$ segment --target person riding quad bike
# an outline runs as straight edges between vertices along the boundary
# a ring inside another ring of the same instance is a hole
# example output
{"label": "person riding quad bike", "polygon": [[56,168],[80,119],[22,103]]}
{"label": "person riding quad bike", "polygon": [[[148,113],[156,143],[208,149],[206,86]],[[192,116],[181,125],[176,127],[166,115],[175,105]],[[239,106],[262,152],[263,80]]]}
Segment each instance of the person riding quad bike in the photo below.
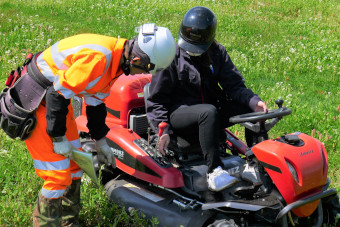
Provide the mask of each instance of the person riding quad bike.
{"label": "person riding quad bike", "polygon": [[[153,77],[149,88],[150,94],[147,101],[147,115],[150,122],[157,131],[160,122],[167,122],[168,126],[159,140],[159,151],[164,154],[163,149],[167,149],[172,133],[185,138],[197,136],[208,166],[208,173],[207,178],[209,188],[214,191],[220,191],[236,182],[236,178],[231,176],[221,168],[222,164],[219,155],[219,143],[224,133],[223,129],[232,125],[229,121],[229,117],[255,111],[268,111],[266,104],[250,89],[246,87],[244,79],[231,60],[225,48],[215,40],[217,21],[215,14],[208,8],[199,6],[191,9],[185,14],[179,29],[179,35],[175,58],[169,67]],[[253,133],[246,129],[245,135],[249,148],[255,143]],[[255,170],[248,166],[245,172],[253,181],[255,176]]]}

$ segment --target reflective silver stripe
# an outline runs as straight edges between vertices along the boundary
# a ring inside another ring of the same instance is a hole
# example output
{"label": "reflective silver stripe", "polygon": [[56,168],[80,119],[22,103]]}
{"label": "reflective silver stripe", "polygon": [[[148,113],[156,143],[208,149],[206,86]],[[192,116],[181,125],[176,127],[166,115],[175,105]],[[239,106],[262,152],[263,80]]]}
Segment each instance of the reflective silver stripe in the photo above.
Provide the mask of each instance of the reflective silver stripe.
{"label": "reflective silver stripe", "polygon": [[[64,61],[66,57],[79,51],[84,48],[86,48],[102,52],[105,55],[106,59],[106,65],[105,69],[103,73],[100,77],[106,72],[111,62],[112,53],[113,52],[108,49],[100,45],[96,44],[87,44],[78,46],[59,52],[58,49],[59,42],[58,42],[51,46],[51,55],[53,59],[56,66],[60,69],[65,70],[69,68],[62,62]],[[96,85],[94,83],[92,87]]]}
{"label": "reflective silver stripe", "polygon": [[101,76],[97,78],[96,79],[89,83],[85,89],[86,90],[88,90],[95,86],[99,80],[100,80],[102,76]]}
{"label": "reflective silver stripe", "polygon": [[77,140],[70,141],[70,142],[74,147],[78,149],[81,148],[81,144],[79,139],[75,139]]}
{"label": "reflective silver stripe", "polygon": [[[75,47],[59,52],[58,50],[58,46],[59,42],[56,42],[51,48],[51,55],[54,61],[54,62],[58,68],[63,70],[67,70],[69,68],[62,62],[66,59],[64,58],[70,55],[77,52],[84,48],[86,48],[96,50],[101,52],[105,55],[106,59],[106,66],[104,71],[103,74],[98,77],[93,81],[90,82],[85,89],[86,90],[90,89],[96,85],[97,83],[105,73],[107,70],[111,62],[112,52],[108,49],[100,45],[94,44],[88,44]],[[66,99],[72,98],[75,94],[72,91],[68,91],[69,89],[64,88],[60,85],[59,80],[60,82],[59,78],[55,82],[55,86],[54,86],[56,91],[60,91]]]}
{"label": "reflective silver stripe", "polygon": [[94,94],[90,94],[85,91],[81,92],[80,94],[84,96],[84,100],[88,105],[95,106],[100,104],[104,102],[100,101],[102,100],[110,95],[110,91],[109,93],[101,93],[99,92],[93,95]]}
{"label": "reflective silver stripe", "polygon": [[58,69],[65,70],[69,69],[68,68],[63,62],[65,58],[66,57],[70,54],[74,53],[76,52],[70,52],[70,53],[66,55],[62,55],[58,50],[59,41],[57,42],[51,46],[51,56],[54,62]]}
{"label": "reflective silver stripe", "polygon": [[63,87],[60,83],[59,80],[60,82],[60,76],[58,75],[56,75],[54,84],[54,88],[55,90],[60,92],[66,99],[70,99],[76,95],[73,91]]}
{"label": "reflective silver stripe", "polygon": [[35,169],[44,170],[64,170],[69,168],[70,166],[70,160],[66,158],[66,159],[60,161],[50,162],[46,162],[38,160],[34,160],[34,167]]}
{"label": "reflective silver stripe", "polygon": [[41,191],[41,193],[44,197],[52,199],[50,198],[54,198],[54,199],[62,197],[65,191],[66,190],[49,190],[42,188]]}
{"label": "reflective silver stripe", "polygon": [[81,178],[83,175],[83,171],[81,170],[75,173],[72,173],[71,176],[72,180],[74,178]]}
{"label": "reflective silver stripe", "polygon": [[94,95],[94,96],[102,100],[103,99],[109,96],[111,94],[109,93],[101,93],[99,92]]}
{"label": "reflective silver stripe", "polygon": [[100,100],[91,96],[84,96],[84,100],[87,105],[95,106],[99,105],[103,103],[104,102]]}
{"label": "reflective silver stripe", "polygon": [[39,67],[42,73],[49,81],[54,82],[55,80],[55,75],[53,73],[51,69],[43,58],[43,53],[39,55],[37,59],[37,64]]}
{"label": "reflective silver stripe", "polygon": [[[96,44],[88,44],[75,47],[59,52],[58,49],[59,41],[51,46],[51,55],[55,65],[62,70],[67,70],[68,68],[63,62],[66,57],[79,51],[84,48],[86,48],[102,52],[106,58],[106,66],[104,72],[98,77],[94,80],[89,83],[85,89],[86,90],[93,88],[98,82],[101,78],[106,72],[110,65],[112,56],[112,51],[100,45]],[[51,69],[43,59],[41,54],[38,59],[38,63],[41,70],[47,79],[54,83],[54,87],[56,91],[62,93],[65,98],[69,99],[75,96],[74,92],[62,86],[61,87],[59,75],[54,75]]]}

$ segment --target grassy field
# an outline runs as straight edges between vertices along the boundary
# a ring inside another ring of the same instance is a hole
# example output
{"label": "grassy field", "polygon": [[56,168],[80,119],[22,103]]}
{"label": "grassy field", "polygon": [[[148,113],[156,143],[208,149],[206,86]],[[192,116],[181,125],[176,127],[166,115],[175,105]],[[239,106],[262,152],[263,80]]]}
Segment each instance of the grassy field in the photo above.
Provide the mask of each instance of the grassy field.
{"label": "grassy field", "polygon": [[[22,63],[27,53],[41,51],[60,39],[79,33],[94,33],[131,38],[135,35],[133,27],[146,23],[155,22],[159,25],[168,27],[176,39],[180,22],[186,11],[192,7],[200,5],[208,7],[214,11],[218,19],[217,40],[225,46],[233,61],[245,78],[248,86],[261,96],[270,108],[274,108],[274,101],[279,98],[285,99],[285,105],[292,109],[292,115],[285,118],[271,131],[270,137],[276,137],[283,134],[298,131],[311,135],[323,142],[328,152],[329,166],[329,176],[332,181],[331,186],[340,190],[340,151],[339,144],[340,114],[339,13],[340,2],[333,0],[242,0],[238,1],[220,0],[188,0],[178,1],[160,0],[156,1],[132,0],[34,0],[30,1],[18,0],[0,0],[0,89],[2,89],[8,73]],[[23,142],[11,140],[0,130],[0,226],[29,226],[31,222],[31,215],[35,200],[43,182],[34,173],[33,163]],[[85,226],[144,226],[145,221],[130,217],[118,208],[107,203],[101,188],[97,188],[88,182],[82,188],[82,200],[81,223]],[[231,129],[241,133],[241,128],[237,126]]]}

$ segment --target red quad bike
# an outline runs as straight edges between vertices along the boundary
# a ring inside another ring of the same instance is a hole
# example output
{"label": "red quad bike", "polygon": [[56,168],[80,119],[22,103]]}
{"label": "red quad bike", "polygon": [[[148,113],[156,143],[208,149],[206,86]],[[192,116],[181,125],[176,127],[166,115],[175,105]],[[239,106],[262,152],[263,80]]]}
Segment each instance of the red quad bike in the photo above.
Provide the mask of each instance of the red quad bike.
{"label": "red quad bike", "polygon": [[[158,154],[156,144],[160,135],[155,135],[148,122],[146,115],[145,100],[147,96],[151,75],[122,76],[114,83],[106,102],[108,114],[106,122],[110,129],[106,139],[115,155],[117,167],[115,169],[106,167],[102,171],[102,182],[110,200],[123,206],[128,210],[139,210],[148,218],[157,217],[160,226],[308,226],[339,226],[339,200],[336,189],[329,189],[327,152],[321,142],[301,132],[297,132],[268,140],[268,131],[286,115],[290,114],[291,110],[282,106],[283,100],[276,101],[278,108],[267,113],[253,113],[232,117],[230,121],[247,127],[256,133],[258,143],[249,148],[226,128],[225,137],[221,143],[221,159],[224,164],[223,168],[239,180],[236,184],[215,194],[208,190],[206,179],[207,168],[197,138],[192,141],[178,137],[173,137],[165,158]],[[99,170],[101,163],[97,159],[93,141],[89,137],[87,132],[85,110],[82,99],[76,98],[73,102],[83,150],[94,154],[95,166]],[[255,169],[260,178],[256,183],[243,179],[242,174],[247,163]]]}

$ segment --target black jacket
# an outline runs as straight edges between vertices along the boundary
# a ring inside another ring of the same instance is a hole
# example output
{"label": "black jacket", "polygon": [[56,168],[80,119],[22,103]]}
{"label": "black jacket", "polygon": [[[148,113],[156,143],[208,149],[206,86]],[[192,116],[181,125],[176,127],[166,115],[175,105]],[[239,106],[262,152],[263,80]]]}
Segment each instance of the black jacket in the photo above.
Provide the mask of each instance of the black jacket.
{"label": "black jacket", "polygon": [[[217,105],[217,100],[223,101],[228,98],[248,106],[253,110],[260,98],[245,86],[244,79],[231,60],[224,46],[216,42],[214,42],[206,53],[198,57],[193,57],[189,55],[183,50],[177,46],[175,58],[169,67],[152,77],[150,88],[150,95],[147,101],[147,115],[152,125],[157,128],[158,124],[163,121],[169,123],[169,117],[171,112],[182,106],[188,106],[197,104],[208,103]],[[171,128],[168,128],[167,133],[172,133]]]}

